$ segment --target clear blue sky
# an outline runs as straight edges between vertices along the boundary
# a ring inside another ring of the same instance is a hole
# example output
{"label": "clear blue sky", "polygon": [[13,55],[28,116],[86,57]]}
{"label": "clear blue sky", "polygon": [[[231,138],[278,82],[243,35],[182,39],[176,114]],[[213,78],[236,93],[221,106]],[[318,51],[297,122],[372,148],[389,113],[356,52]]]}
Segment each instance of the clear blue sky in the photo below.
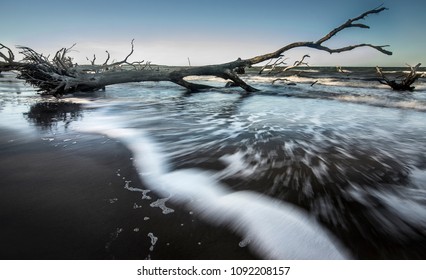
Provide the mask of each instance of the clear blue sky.
{"label": "clear blue sky", "polygon": [[152,1],[134,0],[106,1],[75,0],[71,1],[49,0],[32,1],[24,0],[2,0],[1,6],[2,12],[0,19],[0,42],[10,46],[25,45],[45,54],[52,53],[61,48],[77,43],[73,54],[80,63],[95,52],[101,61],[106,57],[105,50],[109,50],[114,58],[121,59],[129,51],[131,38],[135,39],[134,61],[144,59],[160,64],[187,65],[187,56],[196,65],[225,62],[241,57],[245,58],[272,51],[284,45],[295,41],[316,40],[348,19],[383,3],[389,10],[377,15],[369,16],[365,21],[372,29],[355,29],[347,30],[332,40],[328,45],[337,47],[357,43],[389,44],[394,55],[390,57],[369,49],[362,49],[344,54],[329,54],[315,50],[301,49],[286,53],[292,59],[298,59],[304,54],[311,54],[310,65],[402,66],[406,63],[415,64],[419,62],[426,64],[426,38],[423,19],[426,14],[426,0],[359,0],[355,1],[307,0],[272,0],[242,1],[220,0],[176,1],[156,0]]}

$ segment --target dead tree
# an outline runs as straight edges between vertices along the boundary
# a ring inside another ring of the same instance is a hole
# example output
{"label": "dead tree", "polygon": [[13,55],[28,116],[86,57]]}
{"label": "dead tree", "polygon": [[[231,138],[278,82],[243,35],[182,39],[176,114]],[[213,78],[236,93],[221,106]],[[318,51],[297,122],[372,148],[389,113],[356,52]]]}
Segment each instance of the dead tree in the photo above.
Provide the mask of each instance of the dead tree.
{"label": "dead tree", "polygon": [[271,74],[275,69],[277,67],[281,65],[285,65],[286,63],[285,61],[289,58],[283,58],[283,56],[280,56],[280,57],[276,59],[272,59],[261,68],[258,74],[261,75],[264,71],[268,69],[268,67],[271,67],[268,72],[267,74]]}
{"label": "dead tree", "polygon": [[422,74],[417,73],[418,68],[420,67],[421,63],[418,63],[417,65],[413,67],[409,65],[408,65],[410,68],[410,72],[403,76],[397,77],[395,77],[397,78],[392,80],[384,75],[383,71],[380,67],[376,66],[377,73],[380,75],[379,83],[389,86],[394,90],[401,91],[412,91],[416,88],[415,87],[411,85],[416,81],[421,77],[422,77]]}
{"label": "dead tree", "polygon": [[[310,65],[306,62],[304,62],[304,59],[308,57],[308,58],[311,56],[307,55],[304,55],[301,60],[297,61],[294,62],[293,65],[288,66],[283,69],[279,72],[277,74],[283,73],[291,69],[298,67],[302,65],[307,66],[309,66]],[[278,81],[289,81],[285,78],[277,78],[272,81],[272,85],[273,84]],[[286,85],[295,85],[295,83],[291,82]],[[296,75],[298,75],[297,73]],[[300,75],[300,72],[299,73]]]}
{"label": "dead tree", "polygon": [[169,81],[184,87],[191,91],[198,91],[211,88],[211,86],[189,82],[185,78],[189,76],[214,76],[229,80],[247,92],[253,92],[258,90],[251,86],[238,76],[236,71],[267,61],[281,58],[285,52],[295,48],[305,47],[324,51],[331,54],[344,52],[363,47],[369,47],[387,55],[393,54],[384,48],[387,46],[380,46],[364,43],[337,48],[331,48],[323,45],[341,31],[350,28],[369,28],[369,26],[358,22],[370,15],[380,13],[387,8],[379,7],[363,13],[358,16],[347,21],[316,41],[293,42],[273,52],[246,59],[239,59],[226,63],[213,65],[185,67],[159,66],[155,68],[149,67],[134,67],[128,60],[134,49],[133,40],[131,44],[131,51],[124,60],[109,64],[83,66],[72,64],[72,59],[67,56],[70,48],[64,48],[57,52],[52,60],[27,47],[18,47],[24,58],[19,62],[14,62],[14,57],[9,48],[0,45],[9,52],[9,56],[2,54],[1,58],[5,61],[0,61],[0,71],[16,70],[20,73],[18,77],[38,88],[40,93],[58,96],[68,93],[80,91],[92,91],[101,89],[108,85],[131,82],[156,81]]}
{"label": "dead tree", "polygon": [[[21,63],[17,62],[15,62],[15,57],[11,49],[0,43],[0,72],[5,71],[19,70],[21,65]],[[7,50],[7,54],[2,53]]]}

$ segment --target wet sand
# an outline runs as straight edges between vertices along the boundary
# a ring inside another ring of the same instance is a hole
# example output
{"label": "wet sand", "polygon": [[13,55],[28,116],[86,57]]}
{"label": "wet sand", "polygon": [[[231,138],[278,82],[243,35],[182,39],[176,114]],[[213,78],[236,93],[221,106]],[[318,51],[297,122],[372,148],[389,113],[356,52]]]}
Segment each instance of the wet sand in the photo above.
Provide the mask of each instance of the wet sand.
{"label": "wet sand", "polygon": [[124,188],[126,181],[130,181],[129,186],[135,188],[146,189],[140,181],[131,161],[132,154],[121,144],[113,140],[106,141],[105,137],[97,135],[80,135],[77,143],[60,145],[44,140],[37,134],[32,137],[7,129],[0,129],[0,218],[1,222],[0,239],[0,259],[189,259],[257,259],[246,247],[239,247],[240,238],[225,228],[213,227],[201,221],[189,210],[173,205],[170,201],[165,204],[175,211],[165,215],[160,208],[149,206],[159,198],[152,192],[147,193],[152,199],[142,199],[141,192],[132,192]]}

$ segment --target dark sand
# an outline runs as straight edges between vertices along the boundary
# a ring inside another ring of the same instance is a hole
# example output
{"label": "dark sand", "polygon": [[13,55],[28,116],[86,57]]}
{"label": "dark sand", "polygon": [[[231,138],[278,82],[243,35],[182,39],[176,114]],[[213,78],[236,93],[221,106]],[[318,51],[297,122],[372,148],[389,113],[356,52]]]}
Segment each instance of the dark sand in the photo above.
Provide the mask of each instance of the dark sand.
{"label": "dark sand", "polygon": [[[131,153],[122,145],[113,140],[105,141],[105,137],[97,135],[80,135],[76,144],[60,145],[44,140],[37,134],[31,139],[12,130],[0,129],[0,219],[1,223],[0,238],[0,259],[169,259],[251,259],[256,258],[248,249],[239,247],[240,238],[225,228],[214,227],[199,220],[195,213],[191,214],[189,210],[167,202],[167,206],[176,211],[165,216],[161,210],[150,206],[158,198],[150,191],[151,200],[142,199],[141,192],[132,192],[124,188],[125,181],[131,181],[130,187],[145,189],[131,163]],[[151,242],[150,232],[159,239],[154,246]],[[135,203],[139,208],[134,208]]]}

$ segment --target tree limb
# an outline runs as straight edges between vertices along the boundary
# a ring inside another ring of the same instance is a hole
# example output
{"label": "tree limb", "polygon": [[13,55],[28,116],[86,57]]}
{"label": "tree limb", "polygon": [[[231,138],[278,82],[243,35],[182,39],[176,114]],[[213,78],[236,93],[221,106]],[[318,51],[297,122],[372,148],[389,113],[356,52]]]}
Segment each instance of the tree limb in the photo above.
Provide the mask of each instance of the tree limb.
{"label": "tree limb", "polygon": [[107,57],[107,58],[103,64],[103,66],[107,65],[108,62],[110,58],[110,54],[106,49]]}
{"label": "tree limb", "polygon": [[306,58],[310,58],[310,56],[308,55],[304,55],[300,61],[295,61],[294,64],[283,69],[282,72],[284,72],[294,68],[298,67],[302,65],[309,66],[307,62],[304,62],[305,57]]}
{"label": "tree limb", "polygon": [[418,68],[420,67],[421,63],[418,63],[417,65],[413,67],[407,64],[411,71],[407,74],[402,77],[405,78],[399,81],[395,79],[393,80],[392,80],[385,75],[380,67],[376,66],[376,70],[380,77],[378,81],[382,84],[390,86],[393,90],[402,91],[412,91],[416,88],[415,87],[411,85],[418,80],[423,75],[417,73]]}
{"label": "tree limb", "polygon": [[124,58],[124,60],[113,63],[108,65],[109,64],[107,64],[102,67],[108,67],[108,68],[116,66],[127,63],[128,65],[127,59],[133,54],[134,50],[134,39],[132,39],[131,44],[131,50],[129,54]]}
{"label": "tree limb", "polygon": [[228,69],[226,70],[225,71],[226,77],[233,81],[234,83],[242,88],[248,92],[253,92],[258,91],[257,89],[251,86],[246,83],[241,79],[239,77],[234,71]]}
{"label": "tree limb", "polygon": [[87,60],[92,64],[90,65],[95,65],[96,57],[95,53],[93,56],[93,58],[91,61],[87,56],[86,59]]}
{"label": "tree limb", "polygon": [[7,56],[0,51],[0,56],[4,61],[6,63],[11,63],[13,62],[15,57],[14,56],[13,51],[12,53],[11,49],[0,43],[0,50],[5,49],[7,50],[8,54],[8,56]]}
{"label": "tree limb", "polygon": [[[365,47],[370,47],[375,49],[387,55],[392,55],[392,52],[385,50],[384,47],[388,47],[387,45],[381,46],[377,46],[370,44],[361,44],[350,46],[334,49],[321,45],[329,40],[337,34],[345,29],[353,27],[360,27],[360,24],[352,24],[355,22],[366,17],[371,14],[377,14],[388,9],[384,7],[379,7],[372,10],[366,12],[357,17],[350,19],[343,24],[336,28],[315,42],[298,42],[292,43],[283,47],[279,49],[274,52],[259,56],[257,56],[247,60],[246,61],[248,65],[253,65],[270,59],[277,58],[283,53],[294,48],[302,47],[306,47],[326,51],[330,53],[338,53],[352,50],[356,48]],[[363,29],[368,26],[364,25]]]}
{"label": "tree limb", "polygon": [[377,14],[387,9],[387,8],[380,6],[372,10],[370,10],[364,13],[359,16],[352,19],[350,19],[343,24],[338,27],[334,29],[329,33],[317,41],[315,44],[320,45],[330,39],[338,33],[347,28],[356,27],[369,29],[370,27],[366,25],[357,23],[353,23],[359,20],[363,19],[369,15],[373,14]]}

